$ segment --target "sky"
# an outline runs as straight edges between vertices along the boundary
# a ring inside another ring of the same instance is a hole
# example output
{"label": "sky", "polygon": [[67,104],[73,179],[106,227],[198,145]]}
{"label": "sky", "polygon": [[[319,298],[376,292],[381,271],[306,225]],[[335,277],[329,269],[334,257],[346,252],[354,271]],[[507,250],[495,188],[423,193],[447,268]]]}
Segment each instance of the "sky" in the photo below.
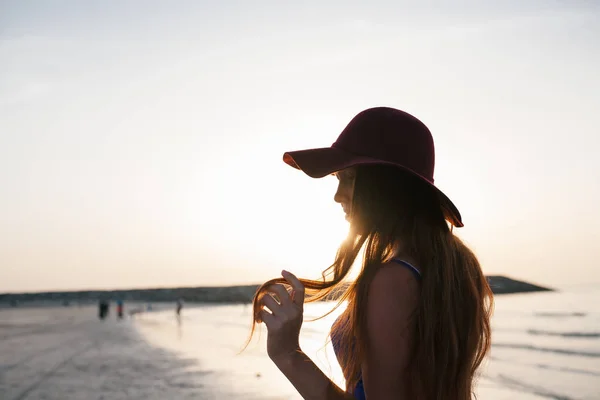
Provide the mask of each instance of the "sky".
{"label": "sky", "polygon": [[331,145],[354,114],[373,106],[390,106],[410,112],[429,125],[436,145],[436,184],[453,200],[462,213],[465,227],[455,231],[478,255],[486,274],[502,274],[554,287],[600,282],[600,231],[600,112],[600,3],[596,1],[509,0],[505,1],[301,1],[50,1],[0,0],[0,292],[248,284],[275,277],[285,268],[304,278],[316,278],[331,262],[347,228],[340,205],[334,204],[335,178],[313,180],[281,162],[283,151]]}

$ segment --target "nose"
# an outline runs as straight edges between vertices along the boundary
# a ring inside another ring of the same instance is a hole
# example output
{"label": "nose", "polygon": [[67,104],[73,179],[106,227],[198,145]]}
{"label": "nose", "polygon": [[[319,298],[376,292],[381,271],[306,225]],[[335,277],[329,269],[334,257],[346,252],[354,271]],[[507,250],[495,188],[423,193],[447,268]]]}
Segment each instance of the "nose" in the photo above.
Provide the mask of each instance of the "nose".
{"label": "nose", "polygon": [[343,203],[345,199],[344,196],[344,195],[340,187],[342,185],[338,185],[336,192],[334,196],[334,201],[337,203]]}

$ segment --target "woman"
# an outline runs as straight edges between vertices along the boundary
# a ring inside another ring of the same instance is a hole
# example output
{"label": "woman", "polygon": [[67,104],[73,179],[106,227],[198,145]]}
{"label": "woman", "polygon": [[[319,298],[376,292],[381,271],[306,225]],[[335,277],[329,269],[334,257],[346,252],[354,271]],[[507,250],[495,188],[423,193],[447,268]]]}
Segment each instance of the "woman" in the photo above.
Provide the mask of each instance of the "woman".
{"label": "woman", "polygon": [[[461,216],[454,203],[433,185],[434,157],[433,139],[427,127],[416,118],[400,110],[380,107],[363,111],[352,120],[331,147],[285,153],[283,161],[315,178],[334,174],[340,181],[334,200],[342,205],[350,224],[348,237],[340,247],[333,265],[324,272],[322,281],[299,279],[285,270],[280,278],[272,280],[261,286],[254,300],[255,322],[265,322],[268,330],[267,349],[269,356],[305,399],[405,399],[466,400],[472,398],[476,371],[490,348],[492,293],[475,255],[453,233],[453,227],[463,227]],[[325,297],[346,287],[339,301],[348,300],[348,307],[332,327],[331,339],[346,380],[346,392],[333,384],[300,349],[298,338],[302,320],[306,288],[311,302]],[[344,280],[362,247],[366,250],[358,278],[348,286],[344,286]]]}

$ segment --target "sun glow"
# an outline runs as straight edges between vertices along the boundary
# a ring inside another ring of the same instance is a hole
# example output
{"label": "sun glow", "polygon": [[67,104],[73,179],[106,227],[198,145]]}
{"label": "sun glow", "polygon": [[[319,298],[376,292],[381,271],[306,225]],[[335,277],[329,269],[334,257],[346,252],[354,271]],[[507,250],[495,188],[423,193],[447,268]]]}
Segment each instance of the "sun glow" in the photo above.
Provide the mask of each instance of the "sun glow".
{"label": "sun glow", "polygon": [[272,255],[280,260],[281,264],[291,271],[304,278],[320,278],[323,270],[330,266],[334,260],[336,252],[341,243],[347,235],[349,224],[345,221],[343,212],[339,204],[334,203],[332,198],[337,180],[330,178],[315,180],[299,176],[297,195],[281,204],[278,212],[273,213],[274,217],[265,227],[265,231],[270,231],[269,238]]}

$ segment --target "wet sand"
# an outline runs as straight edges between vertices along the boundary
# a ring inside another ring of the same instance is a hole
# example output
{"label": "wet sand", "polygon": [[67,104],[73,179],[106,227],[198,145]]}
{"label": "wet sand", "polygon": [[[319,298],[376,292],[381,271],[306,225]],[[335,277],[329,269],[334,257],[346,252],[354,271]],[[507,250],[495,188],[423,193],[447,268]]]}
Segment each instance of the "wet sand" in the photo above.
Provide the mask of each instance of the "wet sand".
{"label": "wet sand", "polygon": [[179,357],[167,350],[155,348],[145,342],[132,327],[132,321],[127,320],[117,321],[114,315],[109,316],[108,320],[99,321],[94,307],[70,307],[66,308],[9,309],[0,310],[0,400],[55,399],[207,399],[216,398],[202,382],[210,378],[210,372],[202,370],[196,361]]}

